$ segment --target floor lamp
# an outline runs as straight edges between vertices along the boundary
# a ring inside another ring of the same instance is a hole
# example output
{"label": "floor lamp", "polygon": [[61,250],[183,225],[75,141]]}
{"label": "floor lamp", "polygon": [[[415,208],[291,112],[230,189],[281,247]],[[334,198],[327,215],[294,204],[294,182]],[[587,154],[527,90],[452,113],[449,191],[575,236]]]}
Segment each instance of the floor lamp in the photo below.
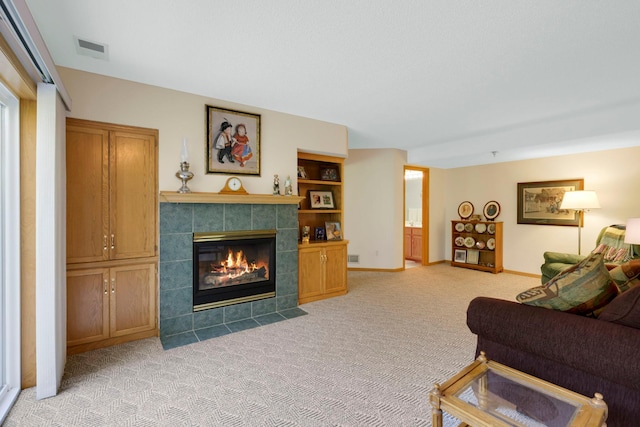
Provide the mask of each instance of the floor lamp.
{"label": "floor lamp", "polygon": [[578,254],[581,254],[581,229],[583,225],[583,213],[591,209],[601,208],[596,193],[593,191],[585,191],[581,190],[579,191],[571,191],[564,194],[560,209],[573,210],[579,214],[578,237]]}
{"label": "floor lamp", "polygon": [[640,244],[640,218],[629,218],[626,224],[625,237],[624,242],[630,244]]}

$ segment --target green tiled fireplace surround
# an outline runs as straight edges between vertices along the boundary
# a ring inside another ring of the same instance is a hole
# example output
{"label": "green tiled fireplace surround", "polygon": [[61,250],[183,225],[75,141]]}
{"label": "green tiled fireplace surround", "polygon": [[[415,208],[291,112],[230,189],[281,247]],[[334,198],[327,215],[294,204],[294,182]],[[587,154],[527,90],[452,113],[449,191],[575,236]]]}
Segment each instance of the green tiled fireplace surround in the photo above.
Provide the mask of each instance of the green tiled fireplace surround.
{"label": "green tiled fireplace surround", "polygon": [[[214,203],[160,203],[160,252],[159,275],[160,299],[160,338],[165,349],[171,348],[305,314],[303,310],[297,308],[298,294],[298,227],[297,204],[236,204]],[[276,229],[276,297],[201,311],[193,313],[192,274],[192,245],[194,232],[219,231]]]}

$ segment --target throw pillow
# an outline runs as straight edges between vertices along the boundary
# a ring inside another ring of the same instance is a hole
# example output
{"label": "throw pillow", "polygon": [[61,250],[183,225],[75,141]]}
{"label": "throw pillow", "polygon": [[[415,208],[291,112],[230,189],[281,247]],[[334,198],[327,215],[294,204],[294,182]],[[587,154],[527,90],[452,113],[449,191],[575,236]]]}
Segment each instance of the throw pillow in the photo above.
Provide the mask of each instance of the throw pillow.
{"label": "throw pillow", "polygon": [[620,293],[625,292],[635,285],[640,283],[640,259],[633,259],[616,267],[608,272],[618,289]]}
{"label": "throw pillow", "polygon": [[599,253],[592,253],[581,262],[558,274],[543,286],[535,287],[519,294],[515,299],[524,304],[584,315],[594,315],[595,311],[609,303],[618,293],[617,288],[612,281],[604,264],[603,255]]}
{"label": "throw pillow", "polygon": [[602,311],[597,318],[600,320],[616,323],[638,329],[640,329],[640,286],[636,286],[613,299]]}

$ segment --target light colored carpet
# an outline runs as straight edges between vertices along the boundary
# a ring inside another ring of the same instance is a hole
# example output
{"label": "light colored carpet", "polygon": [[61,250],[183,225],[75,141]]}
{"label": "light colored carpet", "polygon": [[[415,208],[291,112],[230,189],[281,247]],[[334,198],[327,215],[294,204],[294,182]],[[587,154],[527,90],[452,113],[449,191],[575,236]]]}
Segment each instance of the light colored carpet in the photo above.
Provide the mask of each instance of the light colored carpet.
{"label": "light colored carpet", "polygon": [[[505,273],[495,275],[441,265],[413,268],[400,273],[349,272],[349,293],[344,296],[302,305],[308,315],[166,351],[162,349],[159,339],[148,339],[69,357],[60,392],[56,397],[35,401],[35,389],[24,390],[5,422],[6,426],[320,426],[431,426],[428,394],[434,382],[443,382],[473,360],[476,339],[466,328],[466,309],[470,299],[480,295],[512,300],[522,290],[538,285],[539,280]],[[454,419],[446,418],[445,425],[453,425]]]}

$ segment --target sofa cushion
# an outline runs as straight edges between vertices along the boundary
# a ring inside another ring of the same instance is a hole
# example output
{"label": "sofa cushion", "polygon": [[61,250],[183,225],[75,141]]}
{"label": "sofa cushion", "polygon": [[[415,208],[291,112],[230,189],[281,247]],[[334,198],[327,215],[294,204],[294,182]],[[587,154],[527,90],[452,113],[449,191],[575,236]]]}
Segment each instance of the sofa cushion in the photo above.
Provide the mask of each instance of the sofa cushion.
{"label": "sofa cushion", "polygon": [[594,315],[594,312],[604,306],[616,296],[618,292],[616,287],[610,277],[607,269],[604,264],[603,255],[598,253],[592,253],[579,263],[558,274],[543,286],[535,287],[519,294],[515,299],[524,304],[584,315]]}
{"label": "sofa cushion", "polygon": [[640,259],[633,259],[610,270],[609,273],[620,293],[625,292],[635,285],[640,284]]}
{"label": "sofa cushion", "polygon": [[607,305],[604,308],[597,318],[600,320],[611,322],[635,328],[640,330],[640,286],[635,286],[626,292],[616,297]]}

